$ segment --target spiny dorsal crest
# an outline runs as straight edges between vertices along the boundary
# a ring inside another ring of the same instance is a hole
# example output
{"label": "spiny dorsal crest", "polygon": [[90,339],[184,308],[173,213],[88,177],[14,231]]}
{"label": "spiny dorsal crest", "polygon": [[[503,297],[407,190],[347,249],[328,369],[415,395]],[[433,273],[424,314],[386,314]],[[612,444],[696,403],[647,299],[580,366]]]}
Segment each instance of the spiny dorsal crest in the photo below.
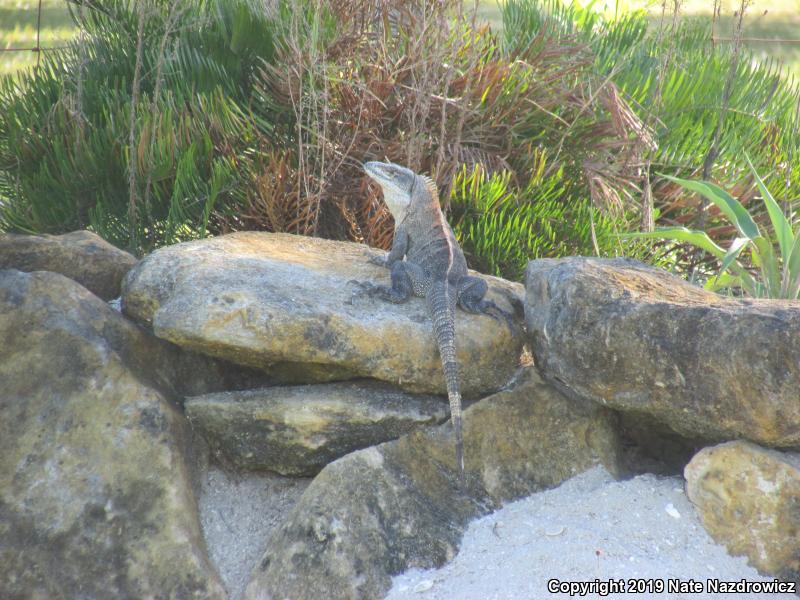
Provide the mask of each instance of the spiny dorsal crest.
{"label": "spiny dorsal crest", "polygon": [[420,175],[420,177],[423,181],[427,190],[432,195],[430,196],[438,202],[439,198],[439,194],[438,187],[434,180],[428,176],[424,175]]}

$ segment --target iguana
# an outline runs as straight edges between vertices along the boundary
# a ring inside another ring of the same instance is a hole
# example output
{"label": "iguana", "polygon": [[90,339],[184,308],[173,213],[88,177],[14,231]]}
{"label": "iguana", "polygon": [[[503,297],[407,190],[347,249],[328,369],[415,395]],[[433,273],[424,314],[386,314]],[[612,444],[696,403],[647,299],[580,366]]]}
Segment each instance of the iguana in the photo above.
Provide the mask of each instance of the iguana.
{"label": "iguana", "polygon": [[464,466],[459,368],[456,359],[454,318],[457,305],[468,312],[488,314],[496,318],[502,315],[513,329],[511,317],[492,301],[484,299],[488,286],[485,280],[468,275],[465,257],[440,207],[437,185],[430,179],[394,163],[368,162],[364,164],[365,172],[381,186],[385,202],[395,220],[394,240],[390,251],[386,256],[369,258],[371,262],[391,269],[391,287],[356,281],[351,282],[360,287],[360,292],[394,303],[405,303],[412,295],[426,298],[443,367],[456,443],[456,460],[460,481],[464,484]]}

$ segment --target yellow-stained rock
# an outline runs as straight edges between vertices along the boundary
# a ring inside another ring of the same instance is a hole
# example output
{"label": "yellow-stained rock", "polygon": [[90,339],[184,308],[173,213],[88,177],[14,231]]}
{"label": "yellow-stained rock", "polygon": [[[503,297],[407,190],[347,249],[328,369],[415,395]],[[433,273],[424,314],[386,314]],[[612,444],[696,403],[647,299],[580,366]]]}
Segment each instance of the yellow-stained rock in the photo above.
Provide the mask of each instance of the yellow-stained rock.
{"label": "yellow-stained rock", "polygon": [[183,452],[184,420],[160,391],[144,382],[159,380],[148,361],[160,359],[166,369],[171,350],[144,333],[80,285],[56,273],[0,270],[0,423],[0,598],[224,599],[226,595],[206,554]]}
{"label": "yellow-stained rock", "polygon": [[620,449],[613,416],[605,409],[586,402],[567,399],[554,388],[542,382],[533,369],[526,369],[512,388],[483,399],[464,411],[464,433],[468,491],[458,490],[451,423],[419,430],[402,438],[347,455],[324,468],[305,491],[287,519],[270,539],[268,549],[244,595],[247,600],[290,598],[307,600],[382,599],[394,576],[412,567],[423,568],[438,566],[454,557],[468,521],[507,502],[557,484],[599,463],[615,473],[619,468]]}
{"label": "yellow-stained rock", "polygon": [[203,435],[213,450],[225,457],[228,462],[249,470],[265,470],[286,475],[313,475],[330,462],[352,451],[395,439],[417,427],[442,423],[448,416],[447,401],[440,397],[407,393],[382,382],[360,381],[297,386],[275,387],[243,391],[224,392],[188,398],[184,402],[186,414],[194,429]]}
{"label": "yellow-stained rock", "polygon": [[702,449],[685,468],[688,496],[697,508],[706,529],[716,541],[725,545],[731,554],[747,556],[751,565],[765,574],[800,583],[800,454],[780,452],[763,448],[748,442],[736,441]]}
{"label": "yellow-stained rock", "polygon": [[11,268],[27,272],[45,270],[59,273],[76,281],[103,299],[110,300],[119,296],[122,279],[136,262],[136,257],[111,245],[93,232],[82,230],[57,236],[41,235],[0,234],[0,269]]}
{"label": "yellow-stained rock", "polygon": [[[347,282],[354,279],[389,284],[389,271],[366,262],[374,252],[362,245],[284,234],[244,232],[162,248],[142,260],[127,278],[123,288],[123,309],[128,315],[152,327],[155,334],[177,345],[248,366],[262,369],[285,381],[302,383],[370,376],[415,392],[444,393],[445,387],[438,352],[424,300],[415,298],[400,306],[366,298],[351,299],[356,288]],[[471,315],[459,310],[456,316],[457,356],[462,365],[462,392],[473,396],[493,392],[504,385],[517,367],[524,336],[512,336],[507,325],[484,315]],[[507,295],[521,296],[522,286],[489,277],[490,297],[512,313]]]}
{"label": "yellow-stained rock", "polygon": [[573,258],[532,260],[527,267],[525,312],[529,338],[537,366],[544,377],[572,394],[664,424],[686,438],[715,442],[743,438],[774,447],[800,446],[800,302],[733,299],[714,294],[663,271],[626,259]]}

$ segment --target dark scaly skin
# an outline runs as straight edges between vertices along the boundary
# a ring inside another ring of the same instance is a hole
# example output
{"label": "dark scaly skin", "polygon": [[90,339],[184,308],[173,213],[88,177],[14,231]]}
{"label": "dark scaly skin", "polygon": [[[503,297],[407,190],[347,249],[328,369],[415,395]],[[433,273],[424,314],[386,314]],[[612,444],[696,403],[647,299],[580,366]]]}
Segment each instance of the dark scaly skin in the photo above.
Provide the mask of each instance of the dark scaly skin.
{"label": "dark scaly skin", "polygon": [[383,187],[385,201],[395,217],[396,229],[392,247],[387,256],[370,261],[391,269],[391,287],[355,282],[361,288],[361,292],[394,303],[403,303],[413,296],[426,298],[443,367],[456,441],[456,461],[460,480],[463,486],[465,471],[464,466],[461,397],[455,346],[455,314],[457,305],[469,313],[487,314],[495,318],[502,316],[511,325],[511,317],[492,302],[484,299],[488,286],[485,280],[468,275],[466,261],[453,233],[440,208],[437,188],[431,180],[392,163],[367,163],[364,170]]}

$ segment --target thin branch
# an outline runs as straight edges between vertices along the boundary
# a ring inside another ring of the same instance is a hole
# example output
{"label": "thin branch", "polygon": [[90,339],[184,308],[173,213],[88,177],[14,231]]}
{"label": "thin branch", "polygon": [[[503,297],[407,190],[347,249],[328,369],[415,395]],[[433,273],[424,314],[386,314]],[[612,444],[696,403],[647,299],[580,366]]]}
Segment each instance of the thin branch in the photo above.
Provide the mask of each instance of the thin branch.
{"label": "thin branch", "polygon": [[[742,37],[744,15],[750,0],[741,0],[734,36],[735,42],[729,71],[724,85],[719,114],[709,149],[703,164],[702,175],[702,180],[709,180],[713,166],[719,151],[718,146],[733,87],[733,83],[738,69]],[[705,225],[708,202],[705,198],[702,198],[699,205],[696,221],[698,229],[704,229]]]}
{"label": "thin branch", "polygon": [[171,36],[175,31],[175,26],[186,9],[186,5],[179,11],[177,7],[182,4],[182,0],[171,0],[168,15],[163,34],[160,41],[156,68],[155,83],[150,105],[151,129],[149,138],[151,142],[148,147],[145,167],[147,174],[144,197],[144,209],[149,212],[152,184],[152,166],[154,142],[156,136],[158,120],[156,115],[158,115],[157,104],[160,98],[163,81],[163,69],[165,61],[167,44]]}
{"label": "thin branch", "polygon": [[146,17],[146,11],[147,1],[139,0],[137,7],[138,20],[137,31],[137,40],[134,75],[131,92],[131,109],[129,127],[128,162],[129,203],[128,208],[129,232],[129,244],[131,251],[136,251],[137,231],[137,210],[138,198],[136,187],[137,151],[136,120],[140,91],[144,41],[144,28]]}
{"label": "thin branch", "polygon": [[41,45],[40,44],[41,20],[42,8],[42,0],[38,0],[37,18],[36,41],[37,62],[36,65],[37,71],[40,65],[41,54],[40,49]]}

